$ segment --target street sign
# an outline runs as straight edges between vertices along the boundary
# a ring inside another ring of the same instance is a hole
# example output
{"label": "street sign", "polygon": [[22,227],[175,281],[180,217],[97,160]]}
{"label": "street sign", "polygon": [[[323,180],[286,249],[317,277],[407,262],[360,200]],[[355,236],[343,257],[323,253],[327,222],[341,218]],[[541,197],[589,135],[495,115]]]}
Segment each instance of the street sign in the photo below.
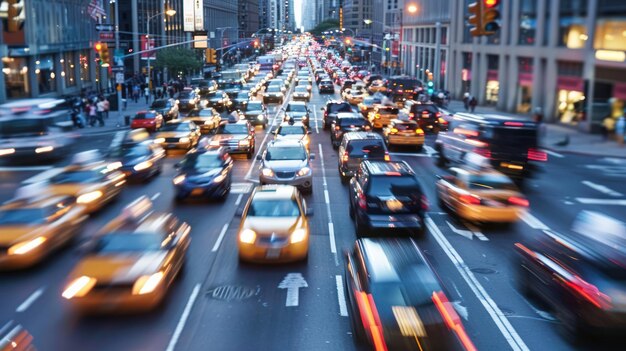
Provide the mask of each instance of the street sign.
{"label": "street sign", "polygon": [[100,31],[99,36],[100,40],[105,40],[103,41],[110,40],[114,40],[114,33],[112,32],[103,32],[105,31],[101,32]]}
{"label": "street sign", "polygon": [[124,73],[116,73],[115,75],[117,85],[118,84],[123,84],[124,82]]}
{"label": "street sign", "polygon": [[[115,66],[123,66],[123,58],[124,54],[123,50],[116,48],[114,51],[114,56],[113,58]],[[123,67],[121,67],[122,69],[123,72]]]}
{"label": "street sign", "polygon": [[99,31],[110,32],[114,31],[114,25],[110,24],[96,24],[96,31]]}
{"label": "street sign", "polygon": [[124,71],[124,67],[122,66],[113,66],[112,68],[111,66],[111,71],[117,73],[123,73]]}

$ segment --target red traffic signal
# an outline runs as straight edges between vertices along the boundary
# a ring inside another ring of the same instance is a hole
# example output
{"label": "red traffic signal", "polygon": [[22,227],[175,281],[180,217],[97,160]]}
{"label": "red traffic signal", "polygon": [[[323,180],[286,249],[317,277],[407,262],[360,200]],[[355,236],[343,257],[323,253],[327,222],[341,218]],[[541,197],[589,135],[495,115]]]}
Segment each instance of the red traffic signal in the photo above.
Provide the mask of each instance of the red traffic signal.
{"label": "red traffic signal", "polygon": [[483,5],[484,3],[485,8],[491,8],[495,7],[499,5],[499,0],[483,0]]}
{"label": "red traffic signal", "polygon": [[103,46],[102,47],[102,43],[98,42],[96,44],[95,42],[94,48],[99,54],[100,52],[101,51]]}

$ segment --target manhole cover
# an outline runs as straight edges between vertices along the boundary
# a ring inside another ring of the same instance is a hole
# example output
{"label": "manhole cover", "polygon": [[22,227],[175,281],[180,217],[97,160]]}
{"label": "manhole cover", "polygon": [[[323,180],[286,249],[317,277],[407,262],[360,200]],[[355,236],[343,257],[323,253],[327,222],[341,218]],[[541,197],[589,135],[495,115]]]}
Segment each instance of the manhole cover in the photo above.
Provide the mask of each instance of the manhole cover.
{"label": "manhole cover", "polygon": [[261,288],[255,288],[243,286],[225,285],[227,286],[222,286],[216,287],[207,291],[207,296],[218,300],[231,301],[237,300],[238,301],[248,299],[258,294]]}
{"label": "manhole cover", "polygon": [[494,270],[489,268],[474,268],[470,270],[472,271],[472,272],[480,274],[493,274],[497,272],[497,271]]}

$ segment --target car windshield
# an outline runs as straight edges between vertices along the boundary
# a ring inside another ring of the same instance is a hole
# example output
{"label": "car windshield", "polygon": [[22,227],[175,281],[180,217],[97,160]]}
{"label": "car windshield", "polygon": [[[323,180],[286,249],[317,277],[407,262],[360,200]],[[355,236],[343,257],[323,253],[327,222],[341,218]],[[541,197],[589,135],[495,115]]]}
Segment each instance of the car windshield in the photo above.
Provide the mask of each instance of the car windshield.
{"label": "car windshield", "polygon": [[217,134],[248,134],[248,128],[246,125],[242,124],[221,124],[217,130]]}
{"label": "car windshield", "polygon": [[132,233],[113,233],[102,236],[98,239],[92,250],[92,253],[103,254],[117,253],[134,252],[139,252],[158,251],[162,249],[162,237],[154,234]]}
{"label": "car windshield", "polygon": [[23,208],[19,209],[15,209],[5,210],[0,211],[0,224],[5,226],[10,225],[28,225],[45,223],[45,214],[43,209],[39,208]]}
{"label": "car windshield", "polygon": [[244,99],[250,98],[249,97],[249,92],[245,91],[247,92],[240,92],[237,94],[237,98]]}
{"label": "car windshield", "polygon": [[468,178],[468,186],[470,189],[483,190],[518,190],[514,184],[507,176],[501,175],[481,174],[483,175],[470,175]]}
{"label": "car windshield", "polygon": [[190,99],[192,97],[191,93],[187,93],[183,92],[184,93],[180,93],[178,98],[181,99]]}
{"label": "car windshield", "polygon": [[111,157],[128,157],[132,158],[146,156],[150,155],[151,151],[150,148],[145,145],[134,145],[126,146],[124,145],[120,147],[113,149],[110,154]]}
{"label": "car windshield", "polygon": [[416,179],[412,176],[399,176],[386,175],[382,176],[372,176],[370,179],[369,194],[373,196],[402,196],[417,195],[421,192],[420,187]]}
{"label": "car windshield", "polygon": [[416,123],[397,123],[393,125],[393,129],[394,128],[400,131],[415,131],[417,128],[418,127]]}
{"label": "car windshield", "polygon": [[277,200],[261,199],[253,199],[248,210],[247,216],[258,217],[294,217],[300,215],[300,210],[295,200],[290,199],[286,200],[281,199]]}
{"label": "car windshield", "polygon": [[307,112],[307,108],[306,105],[300,104],[288,104],[286,111],[291,112]]}
{"label": "car windshield", "polygon": [[254,110],[262,110],[262,103],[260,102],[249,102],[247,106],[247,110],[251,111]]}
{"label": "car windshield", "polygon": [[198,170],[211,169],[215,168],[222,167],[223,163],[222,159],[218,153],[191,153],[186,156],[181,163],[182,163],[182,170]]}
{"label": "car windshield", "polygon": [[165,100],[157,100],[153,102],[150,107],[153,109],[163,108],[166,107],[167,103],[167,101]]}
{"label": "car windshield", "polygon": [[89,183],[96,183],[101,181],[104,175],[98,171],[92,170],[79,170],[77,171],[67,171],[59,174],[51,178],[50,181],[52,184],[56,184]]}
{"label": "car windshield", "polygon": [[279,86],[273,85],[274,86],[270,86],[267,88],[267,92],[273,93],[280,92],[281,92],[281,88]]}
{"label": "car windshield", "polygon": [[358,126],[366,124],[366,120],[363,118],[340,118],[338,121],[341,126],[348,126],[353,125]]}
{"label": "car windshield", "polygon": [[352,140],[348,145],[346,150],[351,157],[359,157],[372,159],[373,158],[378,158],[383,159],[385,155],[385,149],[382,140]]}
{"label": "car windshield", "polygon": [[140,120],[143,119],[153,119],[157,116],[155,114],[149,113],[138,113],[135,117],[134,119]]}
{"label": "car windshield", "polygon": [[0,132],[3,138],[21,136],[27,137],[30,136],[38,136],[47,133],[47,129],[43,120],[37,119],[18,118],[9,120],[0,122]]}
{"label": "car windshield", "polygon": [[301,135],[306,134],[306,129],[302,126],[281,126],[278,131],[278,135]]}
{"label": "car windshield", "polygon": [[433,114],[438,112],[438,110],[435,106],[431,105],[416,105],[417,107],[417,111],[420,113],[426,111]]}
{"label": "car windshield", "polygon": [[295,88],[295,92],[302,93],[307,93],[308,91],[307,87],[305,86],[299,86]]}
{"label": "car windshield", "polygon": [[352,108],[351,108],[350,104],[346,103],[343,103],[339,104],[331,104],[329,107],[329,113],[348,112],[352,112]]}
{"label": "car windshield", "polygon": [[188,132],[190,129],[188,124],[184,123],[168,123],[162,127],[161,131],[166,132],[173,131]]}
{"label": "car windshield", "polygon": [[306,152],[303,147],[269,147],[266,152],[265,160],[270,161],[293,160],[306,160]]}

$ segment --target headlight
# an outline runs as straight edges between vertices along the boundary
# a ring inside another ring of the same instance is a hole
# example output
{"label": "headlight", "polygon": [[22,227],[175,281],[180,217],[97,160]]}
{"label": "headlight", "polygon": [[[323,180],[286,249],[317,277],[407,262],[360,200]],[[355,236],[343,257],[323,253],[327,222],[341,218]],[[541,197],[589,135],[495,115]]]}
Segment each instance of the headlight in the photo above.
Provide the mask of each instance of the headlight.
{"label": "headlight", "polygon": [[264,116],[261,114],[260,114],[257,116],[257,120],[262,120],[260,121],[264,120]]}
{"label": "headlight", "polygon": [[153,166],[153,163],[150,161],[144,161],[134,166],[133,169],[136,171],[141,171],[149,168]]}
{"label": "headlight", "polygon": [[26,241],[18,243],[10,247],[7,251],[8,255],[22,255],[27,253],[35,249],[44,243],[47,239],[44,237],[36,237],[36,238]]}
{"label": "headlight", "polygon": [[39,147],[35,149],[35,151],[37,154],[41,153],[50,152],[54,150],[54,147],[52,146],[42,146],[44,147]]}
{"label": "headlight", "polygon": [[141,295],[151,293],[155,290],[163,279],[164,273],[160,271],[151,275],[147,275],[139,277],[133,286],[132,291],[132,295]]}
{"label": "headlight", "polygon": [[268,168],[263,168],[261,172],[263,176],[268,177],[273,177],[274,175],[274,171],[272,169]]}
{"label": "headlight", "polygon": [[9,148],[7,149],[0,149],[0,156],[9,155],[15,153],[15,149],[13,148]]}
{"label": "headlight", "polygon": [[180,184],[185,180],[186,176],[184,175],[178,175],[180,176],[176,176],[173,180],[173,183],[176,185]]}
{"label": "headlight", "polygon": [[63,292],[62,295],[65,299],[70,299],[74,297],[80,297],[84,296],[94,287],[96,283],[96,279],[91,277],[85,276],[81,276],[70,283]]}
{"label": "headlight", "polygon": [[219,183],[226,179],[227,174],[226,172],[222,172],[211,181],[214,183]]}
{"label": "headlight", "polygon": [[256,238],[256,234],[253,230],[249,229],[243,229],[239,234],[239,238],[240,242],[249,244],[253,244],[255,242]]}
{"label": "headlight", "polygon": [[106,167],[108,171],[113,171],[118,169],[122,167],[122,163],[118,161],[114,162],[113,162],[107,165],[107,167]]}
{"label": "headlight", "polygon": [[297,173],[298,176],[303,176],[308,175],[311,171],[312,170],[308,167],[302,167]]}
{"label": "headlight", "polygon": [[98,190],[94,191],[80,195],[77,199],[77,203],[82,204],[87,204],[92,202],[102,197],[103,195],[102,191]]}
{"label": "headlight", "polygon": [[218,146],[220,145],[220,141],[218,140],[211,140],[210,142],[210,146]]}
{"label": "headlight", "polygon": [[201,100],[201,104],[204,105],[208,104],[208,100],[204,99],[206,100]]}
{"label": "headlight", "polygon": [[307,231],[303,228],[299,228],[301,229],[297,229],[291,234],[290,239],[290,243],[294,244],[305,240],[307,236]]}
{"label": "headlight", "polygon": [[154,138],[154,143],[159,144],[161,144],[165,142],[165,138],[156,138],[155,140]]}
{"label": "headlight", "polygon": [[247,139],[241,139],[243,140],[239,140],[238,145],[241,146],[248,146],[250,145],[250,141]]}
{"label": "headlight", "polygon": [[187,143],[191,140],[187,137],[183,137],[179,139],[179,142],[182,143]]}

